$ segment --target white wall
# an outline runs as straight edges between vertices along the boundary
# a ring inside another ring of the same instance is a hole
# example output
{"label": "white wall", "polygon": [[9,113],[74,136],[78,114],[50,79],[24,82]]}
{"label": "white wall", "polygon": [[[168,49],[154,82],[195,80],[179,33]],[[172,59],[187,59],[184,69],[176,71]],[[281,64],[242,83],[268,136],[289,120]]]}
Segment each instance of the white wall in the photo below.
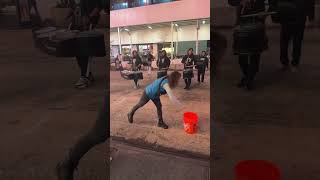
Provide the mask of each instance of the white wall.
{"label": "white wall", "polygon": [[[131,34],[131,41],[129,34],[125,31],[121,32],[121,43],[124,44],[135,44],[152,43],[171,42],[171,36],[170,27],[166,28],[152,29],[149,29],[130,32]],[[196,41],[196,26],[184,26],[178,32],[174,32],[173,36],[174,38],[174,42],[177,41],[177,34],[178,36],[178,41]],[[199,40],[210,40],[210,25],[206,24],[205,25],[201,25],[199,31]],[[116,32],[111,32],[110,35],[110,39],[111,45],[117,45],[118,43],[118,33]]]}

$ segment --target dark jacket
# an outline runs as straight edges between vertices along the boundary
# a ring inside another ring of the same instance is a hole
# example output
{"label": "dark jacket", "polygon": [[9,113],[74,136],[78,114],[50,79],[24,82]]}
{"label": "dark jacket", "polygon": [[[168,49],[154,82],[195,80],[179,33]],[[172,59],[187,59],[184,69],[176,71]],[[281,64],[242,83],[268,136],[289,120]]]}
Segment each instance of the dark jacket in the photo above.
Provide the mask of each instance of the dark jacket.
{"label": "dark jacket", "polygon": [[140,70],[142,63],[142,61],[139,55],[135,56],[137,57],[132,57],[131,60],[132,66],[132,70],[135,71]]}
{"label": "dark jacket", "polygon": [[[307,16],[310,19],[314,19],[315,13],[315,0],[272,0],[271,2],[271,6],[273,9],[277,9],[277,4],[280,2],[292,2],[295,6],[297,11],[296,13],[295,22],[293,23],[300,23],[304,24],[306,20]],[[288,22],[283,22],[283,21],[279,23],[285,24]]]}
{"label": "dark jacket", "polygon": [[164,56],[160,57],[157,61],[157,65],[159,69],[159,70],[163,68],[169,68],[171,63],[170,59],[166,56]]}
{"label": "dark jacket", "polygon": [[195,56],[192,54],[193,55],[188,56],[190,55],[185,55],[182,60],[181,63],[185,64],[184,65],[184,69],[187,69],[191,67],[185,67],[188,66],[194,65],[194,64],[196,60]]}
{"label": "dark jacket", "polygon": [[197,69],[202,70],[206,68],[208,68],[209,60],[206,56],[201,56],[197,59],[196,64],[197,66],[196,67]]}
{"label": "dark jacket", "polygon": [[154,59],[154,56],[151,54],[147,54],[147,61],[150,62]]}

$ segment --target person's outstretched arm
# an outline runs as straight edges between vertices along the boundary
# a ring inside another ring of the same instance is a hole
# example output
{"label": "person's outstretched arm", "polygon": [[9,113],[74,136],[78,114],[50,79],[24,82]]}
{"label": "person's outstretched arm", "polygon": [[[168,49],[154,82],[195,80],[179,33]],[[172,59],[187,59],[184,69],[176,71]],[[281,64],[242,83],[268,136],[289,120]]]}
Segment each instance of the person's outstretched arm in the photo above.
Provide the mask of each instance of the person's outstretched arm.
{"label": "person's outstretched arm", "polygon": [[166,91],[169,97],[169,98],[171,101],[172,102],[178,105],[181,105],[181,103],[174,95],[171,89],[168,84],[169,83],[165,83],[163,86],[163,87]]}

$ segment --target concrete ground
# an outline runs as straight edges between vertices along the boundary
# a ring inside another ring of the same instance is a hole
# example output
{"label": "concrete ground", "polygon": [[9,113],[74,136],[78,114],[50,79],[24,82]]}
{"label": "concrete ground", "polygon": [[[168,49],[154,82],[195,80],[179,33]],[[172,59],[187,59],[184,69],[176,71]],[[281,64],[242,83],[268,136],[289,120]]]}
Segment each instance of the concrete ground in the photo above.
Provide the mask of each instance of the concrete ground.
{"label": "concrete ground", "polygon": [[[84,135],[95,122],[97,111],[103,100],[104,91],[106,83],[105,59],[97,59],[93,69],[96,77],[96,81],[94,85],[88,89],[82,90],[75,89],[73,85],[79,77],[79,71],[75,59],[63,59],[52,57],[42,53],[33,47],[30,30],[8,30],[2,29],[0,32],[1,36],[0,41],[0,80],[1,84],[0,93],[0,139],[1,143],[0,154],[0,179],[5,180],[19,180],[23,179],[42,180],[52,180],[56,179],[54,169],[58,161],[62,159],[72,145],[77,141],[80,136]],[[96,179],[105,180],[107,177],[105,167],[105,155],[106,151],[105,143],[92,149],[81,161],[75,179],[79,180]]]}
{"label": "concrete ground", "polygon": [[180,156],[179,154],[165,153],[152,151],[148,149],[138,147],[116,141],[111,141],[111,147],[118,149],[113,153],[113,159],[110,166],[110,180],[151,180],[196,180],[210,180],[209,173],[210,164],[209,161]]}
{"label": "concrete ground", "polygon": [[[184,105],[183,107],[177,107],[170,102],[168,96],[162,96],[161,99],[163,107],[163,115],[165,122],[169,125],[169,129],[165,130],[157,127],[157,118],[156,109],[153,103],[150,102],[136,112],[133,124],[129,124],[127,118],[127,114],[140,98],[145,87],[156,79],[156,71],[153,71],[151,77],[147,77],[147,72],[144,72],[144,80],[140,81],[139,83],[141,87],[137,90],[133,89],[133,81],[126,80],[121,77],[119,71],[111,71],[110,78],[110,99],[111,135],[117,137],[123,138],[129,141],[138,141],[156,148],[161,147],[172,149],[180,151],[185,151],[207,156],[209,156],[210,148],[210,95],[209,71],[206,72],[205,83],[198,85],[194,77],[192,81],[192,89],[189,91],[184,90],[184,81],[181,79],[180,83],[176,90],[174,91],[176,95]],[[183,112],[192,111],[197,113],[199,117],[199,124],[198,133],[191,135],[186,133],[183,128]]]}
{"label": "concrete ground", "polygon": [[306,29],[301,68],[299,72],[295,73],[279,71],[279,29],[268,29],[268,33],[270,44],[269,50],[263,53],[262,60],[261,69],[257,77],[257,89],[252,92],[237,88],[235,85],[240,79],[240,72],[236,56],[233,56],[230,48],[231,44],[232,31],[229,29],[217,29],[225,34],[229,39],[229,49],[224,59],[222,70],[221,78],[215,81],[215,102],[216,128],[214,131],[215,155],[216,159],[213,169],[214,179],[233,179],[233,168],[240,160],[255,159],[261,159],[273,162],[279,166],[282,172],[282,180],[299,180],[303,179],[314,180],[320,180],[320,146],[319,141],[320,135],[319,106],[320,98],[319,94],[320,88],[320,75],[319,46],[320,42],[319,29]]}

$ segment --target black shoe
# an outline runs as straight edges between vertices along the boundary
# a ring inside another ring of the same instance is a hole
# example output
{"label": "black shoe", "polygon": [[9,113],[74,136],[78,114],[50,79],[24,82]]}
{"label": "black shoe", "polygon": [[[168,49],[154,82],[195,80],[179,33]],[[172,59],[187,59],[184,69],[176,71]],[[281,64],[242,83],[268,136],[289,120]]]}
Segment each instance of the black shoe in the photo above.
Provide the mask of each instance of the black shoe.
{"label": "black shoe", "polygon": [[58,180],[73,180],[73,173],[74,169],[70,166],[68,165],[64,162],[60,162],[56,167],[56,173]]}
{"label": "black shoe", "polygon": [[161,120],[159,120],[158,125],[158,127],[160,127],[164,129],[168,129],[168,125],[166,124]]}
{"label": "black shoe", "polygon": [[248,82],[246,85],[248,91],[250,91],[254,89],[254,84],[251,80],[251,82]]}
{"label": "black shoe", "polygon": [[129,112],[127,115],[128,119],[129,124],[130,123],[133,123],[133,119],[132,114],[131,116]]}
{"label": "black shoe", "polygon": [[238,84],[237,83],[237,87],[241,88],[247,85],[247,81],[246,78],[242,78]]}
{"label": "black shoe", "polygon": [[186,87],[185,85],[184,89],[188,89],[187,85]]}

